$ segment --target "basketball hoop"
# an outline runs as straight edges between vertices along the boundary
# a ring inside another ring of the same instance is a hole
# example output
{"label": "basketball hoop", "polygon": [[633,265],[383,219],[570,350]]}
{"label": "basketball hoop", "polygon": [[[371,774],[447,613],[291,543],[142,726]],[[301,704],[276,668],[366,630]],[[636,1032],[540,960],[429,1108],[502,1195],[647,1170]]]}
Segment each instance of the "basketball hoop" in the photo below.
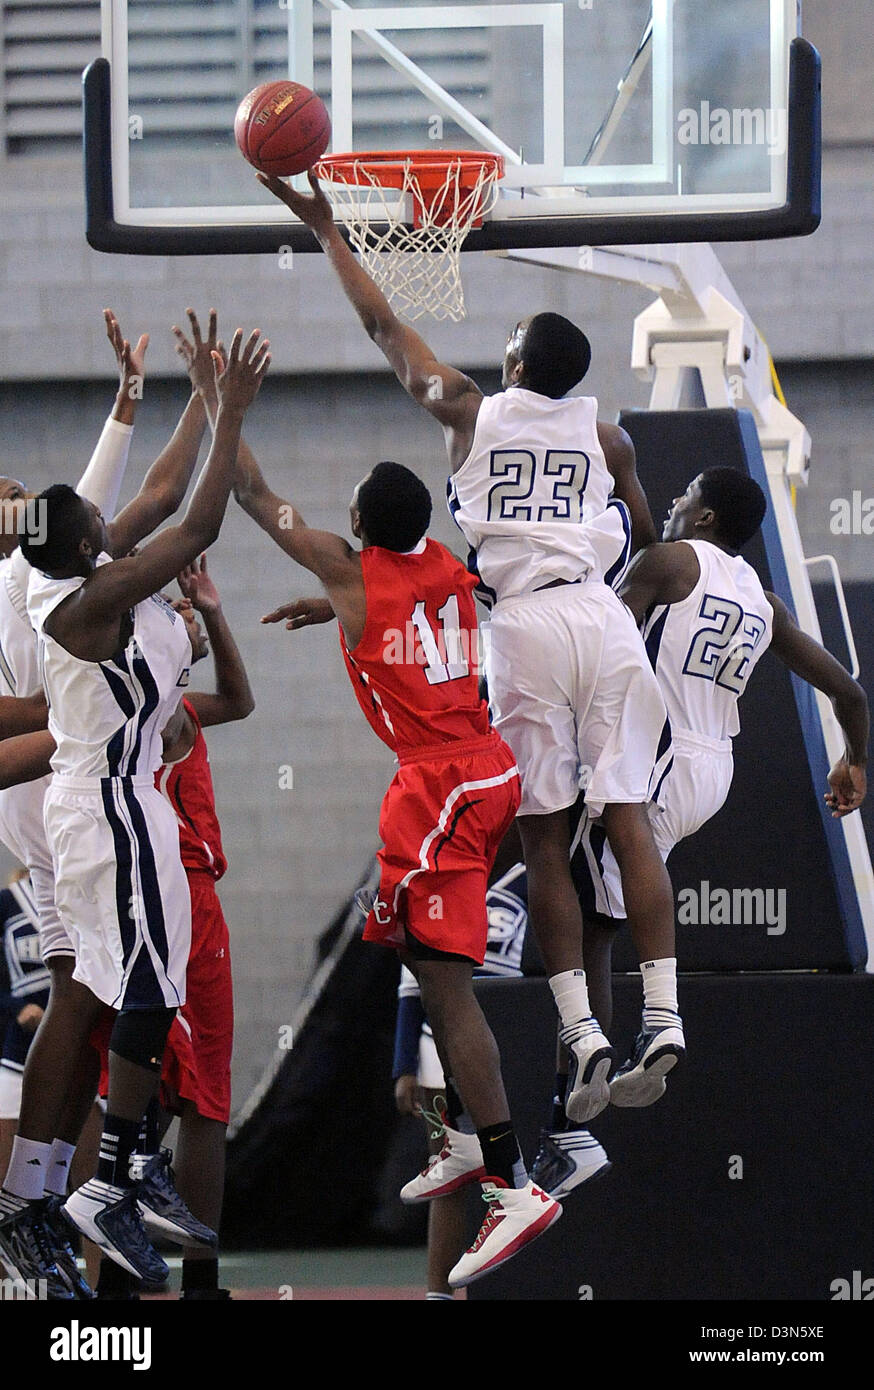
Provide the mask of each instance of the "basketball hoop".
{"label": "basketball hoop", "polygon": [[[366,269],[401,314],[412,320],[426,313],[435,318],[459,320],[465,312],[459,261],[461,247],[470,230],[479,226],[497,198],[497,183],[504,173],[503,157],[489,152],[436,150],[350,153],[325,156],[315,165],[315,174],[328,185],[326,190],[349,233],[351,243]],[[412,227],[404,223],[408,197],[412,205]]]}

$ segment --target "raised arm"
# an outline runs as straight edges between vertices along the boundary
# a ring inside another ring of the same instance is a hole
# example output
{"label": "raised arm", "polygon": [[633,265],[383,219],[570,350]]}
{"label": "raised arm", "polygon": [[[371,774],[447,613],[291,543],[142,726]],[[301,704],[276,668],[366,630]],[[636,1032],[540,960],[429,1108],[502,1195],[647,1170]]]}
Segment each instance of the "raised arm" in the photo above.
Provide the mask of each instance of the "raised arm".
{"label": "raised arm", "polygon": [[774,612],[771,649],[790,670],[826,695],[830,700],[846,742],[846,751],[832,769],[829,776],[830,791],[824,795],[835,817],[847,815],[860,806],[866,795],[866,771],[869,730],[869,707],[865,691],[843,666],[816,640],[801,630],[783,601],[770,592],[767,598]]}
{"label": "raised arm", "polygon": [[141,399],[145,368],[145,354],[149,340],[148,334],[141,335],[135,346],[123,338],[117,319],[110,309],[104,309],[104,318],[108,339],[115,355],[119,371],[119,386],[112,412],[108,418],[88,465],[76,487],[77,492],[95,504],[107,518],[114,516],[127,463],[136,412]]}
{"label": "raised arm", "polygon": [[630,513],[632,529],[632,555],[658,539],[648,502],[637,473],[635,449],[630,437],[620,426],[598,421],[598,434],[608,469],[614,480],[614,495],[627,504]]}
{"label": "raised arm", "polygon": [[178,510],[184,498],[196,464],[207,421],[202,400],[197,393],[192,392],[171,439],[147,472],[139,492],[107,528],[108,549],[114,558],[125,556],[145,537],[149,535]]}
{"label": "raised arm", "polygon": [[[364,593],[359,554],[340,535],[308,527],[301,514],[288,502],[270,489],[250,448],[241,438],[238,452],[234,495],[239,504],[291,558],[317,576],[327,589],[350,646],[355,646],[356,634],[364,630]],[[188,309],[192,338],[188,340],[178,327],[174,327],[178,350],[188,366],[193,385],[203,395],[210,422],[214,421],[215,401],[214,386],[204,368],[204,351],[218,341],[215,309],[210,311],[207,339],[203,339],[195,312]]]}
{"label": "raised arm", "polygon": [[631,563],[617,590],[618,595],[631,611],[639,627],[652,606],[680,602],[692,592],[700,574],[700,566],[693,547],[679,541],[668,543],[655,543],[640,551]]}
{"label": "raised arm", "polygon": [[244,719],[254,710],[255,703],[243,660],[223,613],[219,594],[207,569],[206,556],[202,555],[199,561],[186,568],[177,578],[181,592],[202,618],[211,649],[215,672],[215,691],[188,690],[187,698],[195,709],[202,726],[206,727]]}
{"label": "raised arm", "polygon": [[284,203],[313,231],[339,279],[365,330],[384,354],[405,390],[440,422],[447,436],[447,444],[462,455],[452,465],[457,466],[469,452],[481,396],[479,388],[465,374],[439,361],[423,339],[395,315],[386,298],[352,253],[334,222],[331,206],[311,170],[308,176],[313,196],[303,195],[275,176],[258,175],[259,181]]}
{"label": "raised arm", "polygon": [[266,341],[257,347],[258,332],[253,332],[243,348],[241,330],[236,331],[226,367],[217,380],[219,407],[211,449],[182,521],[176,526],[168,528],[134,555],[95,568],[82,586],[52,613],[52,635],[73,653],[85,659],[102,659],[97,653],[116,634],[118,619],[133,605],[159,591],[217,539],[233,482],[236,457],[244,413],[254,400],[269,363]]}

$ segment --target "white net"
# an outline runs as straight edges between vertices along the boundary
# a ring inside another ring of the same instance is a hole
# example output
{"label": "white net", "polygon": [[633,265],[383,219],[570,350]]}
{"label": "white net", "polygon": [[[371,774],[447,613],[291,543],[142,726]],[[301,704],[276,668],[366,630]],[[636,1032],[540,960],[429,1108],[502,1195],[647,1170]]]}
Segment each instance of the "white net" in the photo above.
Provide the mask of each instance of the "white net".
{"label": "white net", "polygon": [[[494,204],[502,164],[494,157],[449,159],[442,184],[430,165],[427,180],[417,172],[414,156],[392,161],[390,176],[386,164],[363,155],[360,159],[344,158],[336,163],[329,158],[317,165],[316,174],[327,183],[326,190],[349,233],[351,245],[397,312],[412,321],[426,314],[434,318],[457,321],[466,315],[460,270],[460,249],[470,230]],[[412,203],[413,225],[406,225]]]}

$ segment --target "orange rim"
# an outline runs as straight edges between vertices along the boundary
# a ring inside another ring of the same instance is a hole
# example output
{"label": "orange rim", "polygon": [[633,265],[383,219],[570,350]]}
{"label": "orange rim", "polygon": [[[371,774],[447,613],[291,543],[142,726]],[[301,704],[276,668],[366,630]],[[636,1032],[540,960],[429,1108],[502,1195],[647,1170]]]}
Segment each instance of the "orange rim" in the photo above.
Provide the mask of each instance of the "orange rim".
{"label": "orange rim", "polygon": [[315,166],[316,175],[331,179],[335,171],[345,183],[359,184],[363,181],[357,176],[358,171],[377,177],[380,184],[387,187],[401,187],[407,170],[411,169],[416,175],[422,190],[437,189],[444,184],[449,167],[457,163],[460,167],[459,185],[463,192],[473,187],[481,170],[485,169],[494,178],[501,179],[504,174],[504,158],[490,151],[440,150],[380,151],[350,152],[324,156]]}

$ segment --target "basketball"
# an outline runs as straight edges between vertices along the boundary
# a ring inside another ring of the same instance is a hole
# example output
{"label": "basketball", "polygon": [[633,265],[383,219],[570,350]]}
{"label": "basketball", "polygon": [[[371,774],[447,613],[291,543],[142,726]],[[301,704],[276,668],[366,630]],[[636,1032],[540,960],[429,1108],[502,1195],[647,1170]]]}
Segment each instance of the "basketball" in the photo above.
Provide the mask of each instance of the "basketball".
{"label": "basketball", "polygon": [[241,101],[235,117],[234,131],[237,144],[244,157],[258,170],[271,175],[286,176],[297,174],[311,167],[326,150],[331,134],[330,118],[322,100],[308,88],[292,81],[284,80],[259,85]]}

